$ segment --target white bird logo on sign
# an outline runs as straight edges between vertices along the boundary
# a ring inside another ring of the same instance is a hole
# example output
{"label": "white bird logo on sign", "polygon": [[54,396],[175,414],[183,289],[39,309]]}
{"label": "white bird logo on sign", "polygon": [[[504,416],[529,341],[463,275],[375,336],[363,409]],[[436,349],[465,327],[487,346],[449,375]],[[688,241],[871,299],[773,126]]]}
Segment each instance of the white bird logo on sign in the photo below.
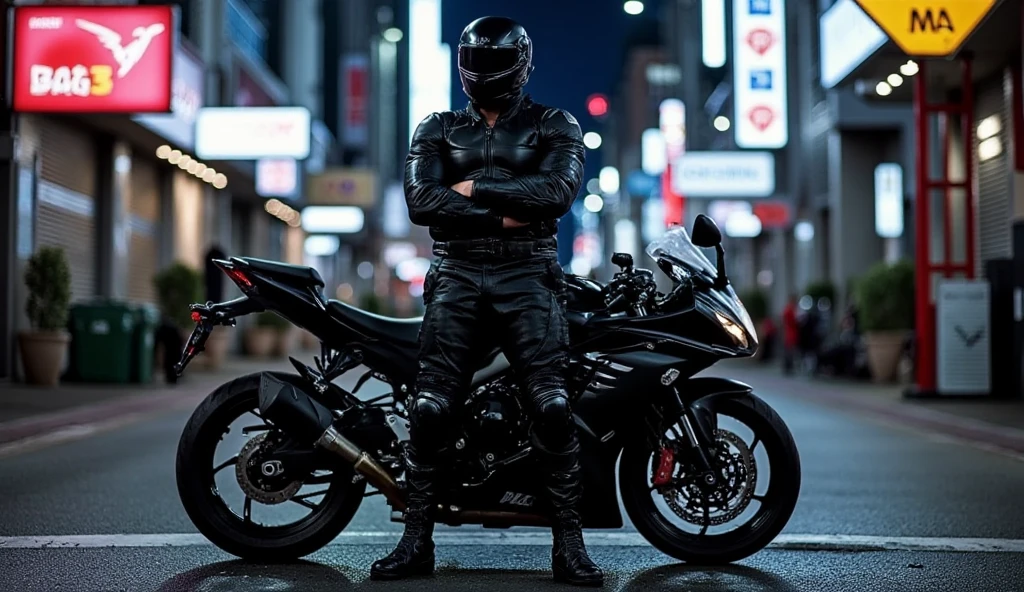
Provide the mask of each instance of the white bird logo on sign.
{"label": "white bird logo on sign", "polygon": [[104,47],[110,50],[119,67],[116,77],[121,78],[127,75],[142,58],[154,38],[165,31],[165,26],[159,23],[135,28],[132,33],[133,40],[126,45],[122,46],[122,36],[107,27],[82,19],[76,19],[75,23],[79,28],[95,35]]}

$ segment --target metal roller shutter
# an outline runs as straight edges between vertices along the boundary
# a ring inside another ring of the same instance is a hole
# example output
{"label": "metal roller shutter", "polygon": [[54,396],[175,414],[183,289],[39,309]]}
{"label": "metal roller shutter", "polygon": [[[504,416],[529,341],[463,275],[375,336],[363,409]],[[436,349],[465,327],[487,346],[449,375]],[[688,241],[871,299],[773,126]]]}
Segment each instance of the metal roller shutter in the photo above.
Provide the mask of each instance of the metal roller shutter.
{"label": "metal roller shutter", "polygon": [[1011,142],[1009,132],[1012,128],[1012,117],[1010,101],[1006,100],[1003,77],[978,87],[975,111],[975,123],[976,127],[989,117],[996,116],[1000,124],[998,133],[994,136],[1002,147],[1002,151],[996,156],[981,161],[979,157],[979,146],[983,140],[979,140],[977,132],[973,134],[974,156],[977,168],[978,212],[977,216],[978,270],[988,260],[1012,256],[1012,236],[1011,232],[1012,206],[1011,173],[1009,158]]}
{"label": "metal roller shutter", "polygon": [[128,271],[128,300],[140,302],[156,302],[156,293],[153,283],[153,278],[159,270],[159,237],[158,233],[160,218],[160,185],[158,168],[151,162],[137,158],[133,160],[131,176],[131,197],[128,222],[130,231]]}
{"label": "metal roller shutter", "polygon": [[43,118],[32,118],[24,123],[22,130],[22,158],[32,159],[28,151],[39,155],[41,172],[39,181],[36,223],[36,246],[55,246],[63,248],[68,259],[72,278],[72,296],[74,300],[90,299],[96,295],[97,257],[95,197],[96,189],[96,171],[95,149],[89,135],[66,124]]}

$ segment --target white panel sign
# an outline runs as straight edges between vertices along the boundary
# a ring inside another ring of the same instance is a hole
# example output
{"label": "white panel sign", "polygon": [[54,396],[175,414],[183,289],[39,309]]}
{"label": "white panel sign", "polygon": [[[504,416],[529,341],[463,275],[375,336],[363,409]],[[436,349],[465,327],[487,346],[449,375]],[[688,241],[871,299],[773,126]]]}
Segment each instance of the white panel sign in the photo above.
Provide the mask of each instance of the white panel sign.
{"label": "white panel sign", "polygon": [[689,152],[674,162],[672,169],[672,187],[674,192],[685,197],[696,198],[753,198],[768,197],[775,192],[775,163],[773,154],[769,152],[737,152]]}
{"label": "white panel sign", "polygon": [[196,151],[198,158],[206,160],[258,160],[264,158],[291,158],[301,160],[309,156],[311,141],[311,114],[305,107],[216,107],[199,109],[196,123]]}
{"label": "white panel sign", "polygon": [[854,0],[839,0],[819,18],[820,44],[820,74],[821,84],[825,89],[832,88],[886,43],[888,36],[857,5]]}
{"label": "white panel sign", "polygon": [[987,281],[944,280],[939,283],[936,302],[938,351],[937,356],[938,373],[937,380],[938,391],[942,394],[989,394],[991,390],[990,329],[990,287]]}
{"label": "white panel sign", "polygon": [[263,197],[272,197],[291,198],[295,196],[298,188],[298,165],[295,159],[260,159],[256,164],[255,182],[257,194]]}
{"label": "white panel sign", "polygon": [[785,0],[734,0],[733,22],[734,26],[733,70],[734,77],[735,137],[737,145],[742,148],[782,148],[788,143],[788,109],[786,53]]}
{"label": "white panel sign", "polygon": [[897,238],[902,236],[904,228],[904,211],[903,173],[902,168],[899,164],[891,163],[884,163],[877,166],[874,173],[875,193],[875,226],[877,235],[884,238]]}

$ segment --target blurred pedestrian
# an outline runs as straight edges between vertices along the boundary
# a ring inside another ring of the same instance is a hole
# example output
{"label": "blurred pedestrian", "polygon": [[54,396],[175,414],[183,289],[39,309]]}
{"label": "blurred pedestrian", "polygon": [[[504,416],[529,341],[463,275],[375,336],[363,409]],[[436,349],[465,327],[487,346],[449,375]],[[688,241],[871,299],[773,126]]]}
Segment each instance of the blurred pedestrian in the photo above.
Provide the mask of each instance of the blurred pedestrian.
{"label": "blurred pedestrian", "polygon": [[784,356],[783,369],[786,374],[792,374],[795,361],[799,353],[798,348],[800,344],[800,325],[797,312],[798,302],[797,296],[793,294],[789,298],[783,312],[782,320],[784,339]]}
{"label": "blurred pedestrian", "polygon": [[501,344],[519,379],[521,406],[532,413],[531,448],[541,467],[553,529],[552,569],[556,579],[574,584],[601,585],[604,575],[586,553],[578,504],[583,491],[579,447],[564,376],[568,350],[568,329],[564,314],[565,277],[557,259],[557,220],[568,212],[583,183],[585,153],[580,126],[569,112],[535,103],[522,92],[532,70],[532,43],[522,26],[505,17],[484,17],[473,22],[463,31],[457,51],[460,79],[471,104],[463,110],[432,113],[415,129],[406,164],[405,190],[412,223],[429,227],[437,260],[424,280],[424,314],[416,391],[410,406],[411,438],[405,457],[408,496],[404,534],[394,551],[371,566],[372,579],[395,579],[433,573],[435,559],[432,532],[444,485],[441,478],[450,459],[451,434],[457,429],[480,349],[495,341]]}

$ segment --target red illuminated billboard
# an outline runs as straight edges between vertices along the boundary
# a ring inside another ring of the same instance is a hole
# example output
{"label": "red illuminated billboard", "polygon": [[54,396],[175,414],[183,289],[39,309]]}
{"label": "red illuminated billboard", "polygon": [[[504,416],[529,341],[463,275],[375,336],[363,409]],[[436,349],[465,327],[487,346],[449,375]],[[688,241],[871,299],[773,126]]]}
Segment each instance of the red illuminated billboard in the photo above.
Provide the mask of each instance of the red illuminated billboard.
{"label": "red illuminated billboard", "polygon": [[12,88],[13,110],[20,112],[87,113],[165,113],[171,111],[173,56],[176,36],[175,9],[170,6],[27,6],[14,8]]}

